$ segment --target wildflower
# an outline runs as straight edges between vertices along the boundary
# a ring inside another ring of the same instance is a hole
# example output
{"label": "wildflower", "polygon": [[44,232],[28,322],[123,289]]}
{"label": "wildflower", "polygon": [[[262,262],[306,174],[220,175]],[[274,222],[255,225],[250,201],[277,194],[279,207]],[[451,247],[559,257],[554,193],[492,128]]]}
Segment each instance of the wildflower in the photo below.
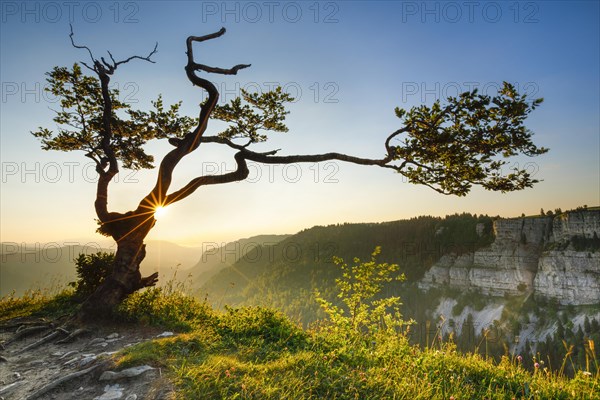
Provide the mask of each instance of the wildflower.
{"label": "wildflower", "polygon": [[534,366],[537,370],[540,366],[540,365],[537,361],[534,365]]}
{"label": "wildflower", "polygon": [[523,358],[521,355],[519,355],[518,354],[517,359],[520,364],[522,362]]}
{"label": "wildflower", "polygon": [[588,371],[584,371],[583,374],[584,376],[589,377],[587,376],[592,376],[592,373]]}
{"label": "wildflower", "polygon": [[455,400],[455,397],[454,396],[450,396],[449,400]]}

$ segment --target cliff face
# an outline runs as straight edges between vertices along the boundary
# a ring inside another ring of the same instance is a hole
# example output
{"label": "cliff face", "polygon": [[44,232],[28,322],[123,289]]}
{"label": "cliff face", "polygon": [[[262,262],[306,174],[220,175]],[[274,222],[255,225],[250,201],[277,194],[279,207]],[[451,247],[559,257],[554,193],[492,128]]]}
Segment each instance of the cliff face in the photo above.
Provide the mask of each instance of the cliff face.
{"label": "cliff face", "polygon": [[[422,288],[444,285],[461,289],[475,289],[493,296],[501,296],[505,294],[516,294],[533,291],[538,295],[557,300],[563,304],[600,304],[600,253],[597,249],[597,239],[600,234],[600,210],[584,210],[565,213],[554,217],[547,216],[495,220],[494,225],[495,241],[489,246],[471,253],[459,256],[452,254],[444,255],[425,275],[418,286]],[[579,245],[573,246],[576,241]]]}
{"label": "cliff face", "polygon": [[600,236],[600,210],[594,210],[592,211],[568,212],[555,217],[553,220],[553,225],[551,241],[555,243],[563,243],[568,241],[574,236],[584,237],[588,239],[592,239],[596,233],[596,237]]}
{"label": "cliff face", "polygon": [[582,252],[568,250],[566,251],[549,251],[544,253],[539,261],[539,268],[534,280],[535,291],[547,297],[558,299],[563,304],[600,304],[600,253]]}

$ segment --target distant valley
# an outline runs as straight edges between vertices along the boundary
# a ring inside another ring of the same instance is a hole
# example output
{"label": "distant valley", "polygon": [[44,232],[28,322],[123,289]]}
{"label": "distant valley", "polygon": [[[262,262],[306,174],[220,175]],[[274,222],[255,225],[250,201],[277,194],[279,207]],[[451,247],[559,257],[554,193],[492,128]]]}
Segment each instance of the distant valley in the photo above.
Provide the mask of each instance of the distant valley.
{"label": "distant valley", "polygon": [[[84,245],[61,245],[57,243],[37,244],[30,244],[11,242],[2,242],[0,246],[0,298],[14,292],[18,296],[31,289],[51,290],[60,288],[76,279],[74,259],[80,254],[90,254],[98,252],[114,252],[114,247],[103,248],[95,243]],[[204,249],[199,247],[187,247],[164,241],[147,241],[146,246],[147,255],[141,265],[142,274],[147,275],[159,271],[161,285],[172,279],[179,281],[190,279],[193,286],[198,287],[220,270],[233,264],[254,247],[267,244],[273,244],[285,239],[288,235],[260,235],[224,244],[213,243],[205,245]]]}

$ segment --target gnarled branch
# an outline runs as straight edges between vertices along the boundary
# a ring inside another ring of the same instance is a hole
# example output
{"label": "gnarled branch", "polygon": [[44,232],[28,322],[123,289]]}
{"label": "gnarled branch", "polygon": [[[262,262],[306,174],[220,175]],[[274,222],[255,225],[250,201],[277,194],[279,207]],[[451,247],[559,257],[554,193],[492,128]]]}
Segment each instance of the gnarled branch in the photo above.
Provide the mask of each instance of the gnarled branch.
{"label": "gnarled branch", "polygon": [[202,186],[228,183],[245,180],[249,174],[249,170],[247,166],[245,155],[243,152],[237,152],[234,157],[237,164],[237,169],[234,171],[226,174],[218,175],[210,175],[198,177],[192,180],[182,188],[166,196],[164,204],[167,205],[177,202],[189,196],[197,189]]}
{"label": "gnarled branch", "polygon": [[[201,186],[228,183],[246,179],[249,173],[247,165],[247,160],[267,164],[286,164],[308,162],[320,162],[332,160],[337,160],[362,165],[370,165],[399,170],[399,166],[392,164],[393,158],[393,152],[388,151],[388,153],[383,159],[374,159],[362,158],[334,152],[321,154],[307,155],[276,156],[277,150],[266,152],[255,152],[248,149],[246,145],[239,145],[228,139],[216,136],[201,137],[200,141],[204,143],[214,143],[226,145],[239,151],[235,155],[237,166],[236,170],[228,174],[203,176],[195,178],[181,189],[166,196],[164,205],[168,205],[184,199],[190,195]],[[396,131],[390,135],[386,144],[400,132]],[[386,145],[389,151],[391,148]]]}
{"label": "gnarled branch", "polygon": [[[198,124],[196,128],[182,139],[169,141],[177,147],[170,151],[163,159],[159,167],[157,182],[152,190],[140,203],[136,212],[151,213],[157,206],[168,204],[167,193],[171,185],[173,171],[182,158],[197,148],[206,129],[210,115],[218,101],[219,93],[213,83],[197,75],[198,71],[232,75],[236,74],[239,70],[250,66],[245,64],[240,64],[228,69],[210,67],[194,62],[193,42],[201,42],[220,37],[225,33],[225,27],[217,32],[202,36],[189,36],[186,41],[187,51],[187,64],[185,68],[187,76],[191,83],[207,91],[208,99],[201,107]],[[179,199],[185,197],[198,187],[209,182],[240,180],[236,178],[243,175],[243,167],[238,175],[232,176],[228,174],[220,177],[204,177],[193,180],[180,190],[171,195],[170,199]]]}
{"label": "gnarled branch", "polygon": [[[111,144],[112,136],[112,101],[109,88],[110,80],[110,76],[115,72],[119,65],[125,64],[132,60],[137,59],[152,62],[151,58],[157,51],[158,42],[152,51],[146,57],[138,56],[133,56],[121,61],[116,61],[110,52],[108,52],[111,59],[112,63],[107,62],[103,57],[96,59],[88,46],[81,45],[77,45],[74,40],[74,34],[72,25],[70,25],[71,31],[69,36],[73,47],[86,50],[91,58],[93,68],[82,62],[87,68],[95,72],[100,80],[103,103],[102,126],[103,124],[102,137],[100,146],[106,156],[106,160],[100,162],[96,162],[96,170],[99,175],[97,186],[95,205],[96,214],[101,222],[107,222],[110,218],[110,214],[108,210],[108,187],[111,180],[119,171],[119,167],[115,152]],[[93,157],[89,157],[96,161]]]}

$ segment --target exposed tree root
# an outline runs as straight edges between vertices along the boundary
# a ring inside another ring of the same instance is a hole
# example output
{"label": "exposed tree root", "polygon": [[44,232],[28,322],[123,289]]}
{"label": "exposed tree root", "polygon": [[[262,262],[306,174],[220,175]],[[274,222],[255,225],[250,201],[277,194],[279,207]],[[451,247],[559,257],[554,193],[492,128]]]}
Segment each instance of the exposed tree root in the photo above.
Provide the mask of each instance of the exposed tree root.
{"label": "exposed tree root", "polygon": [[41,345],[51,341],[59,336],[65,334],[69,334],[66,330],[62,328],[59,328],[54,331],[48,335],[33,343],[23,348],[16,352],[16,354],[20,354],[28,351],[37,347],[41,346]]}
{"label": "exposed tree root", "polygon": [[37,398],[59,386],[69,381],[80,377],[92,372],[105,363],[100,363],[93,366],[83,370],[74,372],[70,374],[64,376],[44,386],[37,390],[32,394],[27,397],[26,400],[33,400]]}
{"label": "exposed tree root", "polygon": [[[109,398],[106,385],[113,382],[104,383],[99,381],[100,375],[105,371],[114,369],[114,362],[109,354],[139,341],[153,338],[157,332],[153,330],[141,333],[134,327],[128,325],[124,326],[80,325],[71,320],[57,320],[53,318],[43,321],[37,318],[33,320],[21,320],[16,324],[6,320],[11,325],[10,330],[0,332],[2,339],[13,341],[5,351],[0,351],[0,382],[0,399],[42,400],[52,398],[68,398],[91,399],[104,390],[107,395],[101,398]],[[151,376],[127,383],[128,391],[137,394],[131,398],[149,398],[150,389],[146,383],[155,381]],[[113,377],[120,374],[127,378],[131,376],[125,370],[109,374]],[[103,344],[87,351],[83,350],[94,342]]]}
{"label": "exposed tree root", "polygon": [[21,385],[27,382],[28,381],[17,381],[10,384],[6,386],[0,388],[0,395],[2,395],[2,396],[8,393],[16,388]]}
{"label": "exposed tree root", "polygon": [[65,353],[58,358],[60,360],[68,359],[72,356],[79,353],[80,352],[76,350],[72,350]]}
{"label": "exposed tree root", "polygon": [[20,333],[24,331],[28,331],[39,327],[44,327],[48,328],[54,326],[52,322],[46,321],[40,321],[37,325],[34,323],[29,324],[25,323],[22,324],[17,328],[16,333]]}
{"label": "exposed tree root", "polygon": [[43,325],[37,325],[29,326],[23,325],[17,329],[16,333],[10,338],[3,343],[4,346],[34,334],[48,329],[54,326],[50,323]]}
{"label": "exposed tree root", "polygon": [[77,329],[71,333],[65,338],[56,342],[58,344],[64,344],[69,343],[75,340],[77,337],[82,336],[86,334],[91,332],[90,330],[83,328],[79,328]]}
{"label": "exposed tree root", "polygon": [[28,317],[23,317],[21,318],[12,319],[10,324],[0,324],[0,330],[3,331],[13,330],[16,328],[17,332],[20,330],[25,328],[29,326],[47,324],[50,322],[43,318],[36,321],[22,321]]}

